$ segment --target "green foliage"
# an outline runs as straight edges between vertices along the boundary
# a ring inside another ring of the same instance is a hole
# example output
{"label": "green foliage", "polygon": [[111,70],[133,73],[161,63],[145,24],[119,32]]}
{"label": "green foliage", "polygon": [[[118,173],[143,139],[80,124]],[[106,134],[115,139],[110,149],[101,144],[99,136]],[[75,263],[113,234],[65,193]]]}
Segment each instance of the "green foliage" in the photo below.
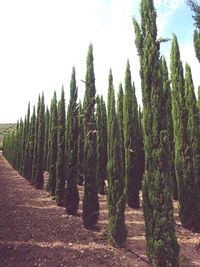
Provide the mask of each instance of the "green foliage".
{"label": "green foliage", "polygon": [[44,147],[45,128],[45,119],[44,121],[45,112],[44,95],[42,94],[39,110],[38,127],[38,141],[36,157],[36,163],[35,182],[35,186],[38,190],[39,189],[43,188],[44,180],[43,172],[44,170]]}
{"label": "green foliage", "polygon": [[166,61],[164,57],[162,57],[161,68],[162,77],[163,81],[163,102],[162,106],[166,108],[166,115],[164,118],[166,126],[166,129],[168,129],[170,153],[170,158],[169,156],[170,164],[170,174],[172,186],[173,194],[174,199],[178,200],[178,194],[177,181],[176,177],[174,159],[175,155],[174,140],[173,126],[172,113],[172,103],[171,92],[170,83]]}
{"label": "green foliage", "polygon": [[68,132],[67,136],[68,138],[67,142],[68,146],[67,152],[68,150],[67,158],[68,156],[68,163],[67,182],[67,186],[65,196],[65,202],[66,210],[67,214],[73,215],[77,212],[79,204],[79,195],[77,186],[78,168],[78,112],[77,97],[78,89],[76,85],[75,67],[74,69],[73,67],[70,88],[70,99],[68,109],[67,120],[68,128]]}
{"label": "green foliage", "polygon": [[139,185],[139,189],[142,189],[142,182],[144,173],[145,163],[144,143],[144,139],[143,126],[142,112],[139,106],[138,115],[138,160],[139,164],[138,169],[138,174],[140,178],[139,179],[140,183]]}
{"label": "green foliage", "polygon": [[95,109],[95,95],[96,91],[95,84],[95,79],[93,61],[93,48],[91,44],[89,47],[87,58],[86,86],[85,97],[84,101],[85,123],[85,154],[86,158],[85,175],[84,194],[83,201],[83,212],[82,216],[83,220],[83,223],[85,227],[90,229],[94,227],[97,222],[99,214],[99,206],[97,190],[96,175],[96,162],[97,158],[96,153],[96,132],[95,113],[94,115]]}
{"label": "green foliage", "polygon": [[27,114],[25,121],[24,136],[24,143],[23,152],[24,150],[23,160],[22,173],[23,177],[28,178],[29,159],[29,147],[30,141],[29,143],[30,133],[30,103],[28,103],[28,107]]}
{"label": "green foliage", "polygon": [[113,115],[111,115],[115,113],[115,107],[112,102],[112,98],[114,94],[114,90],[113,81],[112,71],[110,69],[109,78],[108,94],[107,109],[107,133],[108,139],[107,148],[107,152],[108,158],[112,157],[110,156],[112,152],[111,149],[111,141],[113,137],[111,128],[113,123]]}
{"label": "green foliage", "polygon": [[138,110],[134,84],[132,85],[131,75],[129,62],[127,62],[126,72],[125,77],[125,85],[124,108],[124,112],[123,110],[124,118],[124,129],[125,163],[125,175],[126,185],[127,203],[129,207],[135,208],[139,208],[140,204],[139,203],[139,191],[141,183],[141,177],[139,171],[140,167],[140,163],[138,160],[139,142],[138,144],[139,139],[138,116]]}
{"label": "green foliage", "polygon": [[4,137],[5,137],[11,132],[16,131],[16,126],[18,125],[14,124],[9,124],[9,123],[7,124],[0,124],[0,151],[3,147],[3,143]]}
{"label": "green foliage", "polygon": [[183,165],[184,169],[183,184],[181,187],[180,198],[179,196],[180,210],[180,219],[184,227],[194,230],[199,232],[200,230],[200,176],[200,142],[199,138],[200,132],[200,126],[199,114],[196,97],[194,91],[194,87],[192,77],[191,70],[188,64],[186,64],[185,79],[185,103],[187,111],[187,131],[186,148],[184,152],[184,160]]}
{"label": "green foliage", "polygon": [[194,32],[193,39],[194,45],[196,56],[199,62],[200,62],[200,6],[198,2],[194,0],[187,0],[186,2],[190,7],[193,13],[193,16],[195,23],[196,28]]}
{"label": "green foliage", "polygon": [[50,120],[50,116],[48,107],[46,107],[45,118],[45,137],[44,154],[44,170],[48,171],[49,169],[48,154],[49,156],[49,140]]}
{"label": "green foliage", "polygon": [[110,137],[113,136],[109,141],[108,166],[107,164],[108,176],[108,189],[107,193],[108,211],[109,220],[108,227],[108,238],[110,243],[115,246],[120,246],[126,241],[127,235],[127,229],[125,223],[125,217],[124,215],[126,203],[126,195],[124,189],[123,164],[122,157],[122,153],[120,141],[120,135],[118,119],[115,110],[115,100],[113,87],[112,80],[112,74],[110,71],[109,78],[109,88],[108,97],[109,101],[108,106],[109,121],[108,128]]}
{"label": "green foliage", "polygon": [[122,175],[125,180],[125,155],[124,138],[124,94],[122,84],[120,83],[118,91],[117,106],[117,114],[119,126],[120,136],[121,153],[122,167]]}
{"label": "green foliage", "polygon": [[[34,141],[34,146],[33,157],[32,170],[31,181],[30,179],[31,184],[34,184],[35,183],[36,175],[37,159],[38,142],[38,137],[39,121],[39,116],[41,101],[41,99],[40,94],[38,98],[37,109],[36,120],[35,124]],[[19,139],[20,141],[20,138]]]}
{"label": "green foliage", "polygon": [[173,37],[171,52],[171,61],[170,65],[171,73],[172,98],[172,104],[173,126],[174,132],[175,154],[175,166],[179,192],[179,198],[182,193],[183,179],[184,174],[183,173],[183,164],[184,159],[183,156],[186,146],[186,116],[187,116],[185,108],[185,94],[184,83],[183,70],[177,38],[174,34]]}
{"label": "green foliage", "polygon": [[161,68],[159,50],[160,43],[157,39],[156,14],[154,7],[153,0],[142,0],[140,9],[141,15],[141,27],[134,18],[134,23],[136,38],[136,44],[140,58],[140,70],[143,104],[144,145],[145,149],[145,170],[143,190],[143,207],[145,223],[145,228],[147,244],[147,253],[152,265],[156,267],[165,266],[179,266],[178,257],[179,253],[179,249],[175,235],[175,230],[173,214],[173,208],[171,196],[171,179],[169,179],[169,160],[170,156],[169,149],[169,136],[165,119],[166,113],[166,105],[163,106],[164,101],[163,86],[161,76]]}
{"label": "green foliage", "polygon": [[51,130],[50,135],[50,143],[49,152],[50,156],[49,167],[49,177],[48,181],[47,188],[51,195],[51,196],[55,196],[56,180],[56,166],[57,158],[58,138],[58,123],[57,104],[57,99],[56,92],[54,92],[54,95],[51,103],[51,107],[50,112],[51,112],[50,117]]}
{"label": "green foliage", "polygon": [[79,185],[83,185],[84,179],[84,145],[85,139],[84,132],[83,117],[84,117],[82,105],[80,100],[79,104],[78,121],[79,134],[78,139],[78,177],[78,181],[77,181]]}
{"label": "green foliage", "polygon": [[105,184],[106,176],[107,156],[107,119],[106,108],[105,103],[102,96],[101,97],[97,97],[97,109],[96,113],[97,135],[97,182],[98,190],[100,194],[105,194]]}
{"label": "green foliage", "polygon": [[199,170],[199,147],[199,116],[196,99],[194,93],[194,88],[190,69],[188,65],[186,65],[186,69],[185,84],[184,81],[182,64],[181,62],[177,38],[174,36],[173,38],[171,54],[171,65],[172,97],[172,109],[174,129],[175,153],[175,160],[176,174],[178,183],[179,195],[179,203],[180,207],[179,212],[180,220],[184,227],[198,231],[199,231],[200,210],[199,205]]}
{"label": "green foliage", "polygon": [[196,30],[194,32],[194,38],[193,36],[194,44],[194,45],[196,56],[199,62],[200,62],[200,32]]}
{"label": "green foliage", "polygon": [[29,146],[29,158],[28,173],[27,177],[29,181],[31,181],[32,175],[33,162],[34,154],[34,150],[35,136],[36,116],[35,111],[35,107],[34,105],[32,114],[31,118],[30,127]]}
{"label": "green foliage", "polygon": [[195,0],[186,0],[186,2],[190,7],[193,13],[193,17],[195,21],[195,25],[200,31],[200,7],[199,3]]}
{"label": "green foliage", "polygon": [[64,88],[62,88],[61,94],[61,98],[58,104],[58,142],[57,161],[57,170],[56,175],[57,173],[56,180],[56,189],[55,193],[56,197],[56,201],[57,205],[62,206],[64,205],[65,184],[66,176],[66,163],[65,144],[65,116],[66,118],[65,111],[65,101]]}

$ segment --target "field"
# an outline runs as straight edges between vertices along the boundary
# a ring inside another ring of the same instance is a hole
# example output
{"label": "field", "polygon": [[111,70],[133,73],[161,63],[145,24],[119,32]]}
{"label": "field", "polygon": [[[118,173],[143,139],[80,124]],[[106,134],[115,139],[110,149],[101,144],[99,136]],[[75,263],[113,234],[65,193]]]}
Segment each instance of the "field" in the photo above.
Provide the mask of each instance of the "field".
{"label": "field", "polygon": [[[126,245],[120,249],[112,247],[108,244],[106,231],[108,223],[106,199],[105,196],[99,196],[100,206],[100,216],[96,231],[88,230],[83,227],[82,222],[82,209],[83,187],[79,187],[79,192],[81,201],[79,209],[76,216],[67,215],[64,208],[56,206],[55,201],[51,198],[46,190],[37,190],[25,179],[16,172],[0,153],[0,208],[1,212],[0,219],[0,261],[2,267],[24,266],[29,267],[35,266],[46,267],[71,266],[78,267],[91,267],[95,266],[108,267],[129,267],[133,266],[142,267],[146,267],[150,266],[146,253],[146,247],[143,215],[141,208],[137,210],[126,208],[126,222],[128,229],[128,239]],[[195,267],[200,266],[200,259],[199,255],[200,249],[200,234],[194,233],[183,228],[180,223],[178,213],[178,203],[174,201],[174,214],[176,221],[176,232],[180,247],[180,267]],[[45,185],[48,178],[48,173],[45,173]]]}

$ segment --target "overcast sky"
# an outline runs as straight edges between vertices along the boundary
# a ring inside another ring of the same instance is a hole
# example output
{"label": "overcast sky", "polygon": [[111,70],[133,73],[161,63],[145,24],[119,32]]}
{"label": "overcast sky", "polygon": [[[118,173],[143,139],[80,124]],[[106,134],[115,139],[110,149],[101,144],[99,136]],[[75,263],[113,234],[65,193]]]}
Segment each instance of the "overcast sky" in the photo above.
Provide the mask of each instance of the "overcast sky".
{"label": "overcast sky", "polygon": [[[109,69],[112,68],[116,92],[120,82],[124,82],[124,76],[127,59],[129,59],[133,77],[136,87],[138,100],[141,104],[140,80],[139,75],[139,63],[134,42],[134,30],[132,24],[132,17],[139,19],[139,0],[13,0],[0,0],[0,118],[0,123],[16,122],[21,117],[25,117],[28,101],[36,105],[39,93],[44,92],[46,104],[50,105],[50,100],[53,95],[53,91],[56,90],[59,98],[62,85],[64,85],[67,101],[69,97],[69,89],[72,67],[75,65],[80,98],[84,93],[84,85],[80,80],[85,79],[87,50],[90,42],[93,42],[94,54],[94,63],[97,93],[107,97],[107,89]],[[173,32],[177,35],[180,47],[183,64],[187,61],[192,66],[193,77],[196,89],[200,82],[200,65],[195,57],[193,45],[193,21],[189,7],[185,5],[184,0],[154,0],[157,12],[158,37],[171,37]],[[162,45],[162,51],[169,62],[171,43]]]}

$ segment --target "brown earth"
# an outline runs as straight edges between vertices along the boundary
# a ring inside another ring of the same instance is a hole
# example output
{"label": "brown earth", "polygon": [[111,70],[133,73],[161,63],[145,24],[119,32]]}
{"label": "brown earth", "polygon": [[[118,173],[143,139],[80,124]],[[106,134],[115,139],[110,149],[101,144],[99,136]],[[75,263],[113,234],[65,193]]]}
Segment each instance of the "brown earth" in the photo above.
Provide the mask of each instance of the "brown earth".
{"label": "brown earth", "polygon": [[[128,228],[128,238],[126,246],[120,249],[114,248],[107,243],[106,235],[107,219],[107,215],[106,200],[105,196],[99,196],[100,204],[100,217],[98,225],[98,230],[94,231],[84,229],[82,224],[81,211],[81,203],[77,216],[72,216],[66,215],[65,209],[61,207],[57,207],[54,200],[50,197],[46,190],[37,190],[25,179],[18,174],[0,154],[0,267],[30,267],[34,266],[49,267],[59,267],[64,266],[71,267],[110,266],[114,267],[123,266],[129,267],[134,266],[143,267],[150,266],[146,254],[146,248],[142,210],[133,210],[129,208],[126,209],[126,221]],[[177,203],[175,203],[175,212],[177,236],[181,248],[180,255],[181,267],[200,266],[200,234],[193,233],[182,228],[178,219],[178,212]],[[80,196],[82,200],[83,192],[83,188],[79,187]]]}

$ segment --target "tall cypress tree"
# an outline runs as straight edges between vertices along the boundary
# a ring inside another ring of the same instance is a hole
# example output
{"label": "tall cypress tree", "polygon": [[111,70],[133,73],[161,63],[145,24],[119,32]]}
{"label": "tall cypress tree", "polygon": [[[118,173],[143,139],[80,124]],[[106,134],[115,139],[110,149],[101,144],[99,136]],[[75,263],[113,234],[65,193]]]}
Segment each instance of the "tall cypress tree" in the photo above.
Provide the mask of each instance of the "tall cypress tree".
{"label": "tall cypress tree", "polygon": [[106,174],[107,166],[107,159],[108,161],[107,154],[107,141],[108,143],[107,136],[107,114],[105,101],[104,100],[102,95],[100,98],[101,109],[102,123],[102,178],[103,176],[105,181],[107,178]]}
{"label": "tall cypress tree", "polygon": [[111,127],[113,118],[112,113],[113,115],[112,108],[113,110],[112,101],[112,97],[114,94],[114,90],[113,79],[112,70],[110,69],[108,81],[108,92],[107,109],[107,151],[108,159],[111,152],[111,148],[112,132]]}
{"label": "tall cypress tree", "polygon": [[[96,101],[96,119],[97,137],[97,173],[96,177],[97,181],[97,188],[100,193],[104,194],[104,181],[103,179],[103,184],[101,188],[102,177],[104,179],[101,174],[101,155],[102,157],[101,148],[101,127],[102,123],[101,119],[101,109],[100,98],[101,97],[97,96]],[[99,191],[103,190],[102,191],[102,192]]]}
{"label": "tall cypress tree", "polygon": [[145,152],[145,170],[143,190],[143,207],[145,223],[145,228],[147,244],[147,253],[152,265],[157,267],[160,266],[179,266],[179,262],[178,257],[179,253],[179,249],[175,235],[175,226],[174,224],[171,185],[169,177],[169,156],[168,133],[166,129],[164,107],[162,107],[162,100],[164,96],[162,89],[162,82],[160,70],[161,66],[160,62],[159,47],[160,43],[157,39],[156,12],[154,8],[153,0],[142,0],[140,8],[141,18],[141,27],[134,18],[134,25],[136,37],[135,42],[140,58],[140,69],[143,104],[144,136]]}
{"label": "tall cypress tree", "polygon": [[45,113],[44,94],[42,94],[40,106],[39,111],[38,130],[38,143],[37,150],[36,167],[35,182],[35,186],[38,190],[39,189],[43,188],[44,180],[43,172],[44,170],[44,147],[45,129],[44,124],[45,122],[44,117]]}
{"label": "tall cypress tree", "polygon": [[68,131],[68,157],[68,165],[67,182],[67,186],[65,196],[65,200],[66,210],[67,214],[73,215],[77,212],[79,204],[79,196],[77,184],[78,172],[78,110],[77,99],[78,89],[76,83],[76,79],[75,68],[73,68],[70,86],[70,99],[68,109],[68,126],[69,124]]}
{"label": "tall cypress tree", "polygon": [[170,82],[168,74],[168,70],[165,58],[163,56],[162,59],[162,63],[161,67],[163,82],[163,92],[164,96],[163,100],[166,102],[162,104],[164,108],[166,105],[166,111],[165,122],[167,126],[166,126],[168,130],[169,136],[170,155],[170,176],[172,180],[173,197],[177,200],[178,198],[178,192],[176,176],[175,170],[174,157],[175,150],[174,149],[174,136],[173,129],[172,110],[172,102],[171,93]]}
{"label": "tall cypress tree", "polygon": [[49,145],[49,128],[50,118],[49,109],[50,108],[46,107],[45,118],[45,139],[44,154],[44,170],[48,171],[49,170],[48,161]]}
{"label": "tall cypress tree", "polygon": [[96,175],[96,134],[95,113],[94,115],[95,109],[95,92],[96,94],[95,81],[94,69],[93,60],[93,46],[90,44],[87,57],[87,68],[86,77],[85,106],[84,104],[85,110],[85,137],[86,135],[85,150],[86,159],[85,174],[84,194],[83,201],[83,212],[82,216],[83,220],[83,223],[85,227],[90,229],[94,227],[97,222],[99,214],[99,206],[97,190]]}
{"label": "tall cypress tree", "polygon": [[57,138],[58,132],[58,123],[57,104],[57,99],[56,92],[54,92],[54,95],[51,104],[51,113],[50,118],[51,122],[50,143],[49,154],[50,152],[49,171],[49,177],[47,186],[48,190],[52,196],[55,196],[56,180],[56,172],[57,154],[57,150],[58,142]]}
{"label": "tall cypress tree", "polygon": [[[184,80],[182,63],[180,57],[180,53],[177,38],[174,34],[173,38],[171,50],[171,60],[170,64],[171,74],[172,98],[172,104],[173,126],[174,133],[175,153],[175,166],[176,174],[178,185],[179,196],[179,200],[184,191],[183,187],[184,167],[183,169],[184,161],[184,153],[186,146],[186,115],[187,117],[185,106],[185,97]],[[180,203],[181,207],[183,205]]]}
{"label": "tall cypress tree", "polygon": [[99,97],[97,97],[97,110],[96,114],[97,120],[96,118],[97,124],[97,178],[98,190],[100,194],[105,194],[105,184],[106,176],[107,156],[107,123],[106,110],[105,103],[103,99],[103,96]]}
{"label": "tall cypress tree", "polygon": [[79,133],[78,140],[78,181],[77,181],[79,185],[83,185],[84,179],[84,140],[85,138],[84,133],[83,116],[84,116],[81,101],[79,101],[79,105],[78,122]]}
{"label": "tall cypress tree", "polygon": [[119,123],[120,137],[121,151],[122,169],[122,173],[124,179],[125,177],[125,156],[124,139],[124,105],[124,94],[122,84],[120,83],[118,91],[117,106],[117,115]]}
{"label": "tall cypress tree", "polygon": [[57,205],[62,206],[64,205],[65,184],[66,178],[66,164],[65,145],[65,122],[66,118],[65,111],[65,101],[64,88],[62,88],[61,94],[61,98],[58,104],[58,143],[57,162],[57,167],[56,186],[56,192],[55,190],[56,197],[56,201]]}
{"label": "tall cypress tree", "polygon": [[138,146],[138,118],[137,103],[135,95],[135,90],[134,85],[132,85],[131,75],[129,62],[127,62],[126,72],[125,77],[125,85],[124,108],[124,133],[125,155],[125,177],[126,183],[127,203],[130,207],[135,208],[139,208],[140,204],[139,203],[139,195],[140,181],[141,177],[139,175],[139,165],[137,161],[139,147]]}
{"label": "tall cypress tree", "polygon": [[35,106],[33,106],[33,110],[31,118],[30,128],[30,132],[29,147],[29,160],[28,169],[28,173],[27,177],[30,182],[32,176],[33,162],[34,151],[35,135],[36,117],[35,110]]}
{"label": "tall cypress tree", "polygon": [[200,28],[199,30],[195,30],[194,33],[193,39],[194,45],[196,56],[199,62],[200,62]]}
{"label": "tall cypress tree", "polygon": [[109,80],[109,88],[108,97],[110,102],[108,104],[109,122],[108,120],[109,136],[110,136],[109,143],[108,163],[107,167],[108,173],[108,190],[107,194],[108,208],[109,223],[108,224],[108,238],[110,243],[115,246],[119,246],[123,244],[126,240],[127,236],[127,229],[125,223],[125,218],[124,214],[126,203],[126,196],[125,192],[124,187],[123,166],[122,155],[120,140],[120,133],[118,120],[117,115],[115,111],[115,101],[114,92],[112,84],[112,75],[110,71]]}
{"label": "tall cypress tree", "polygon": [[37,159],[38,142],[38,138],[39,122],[39,116],[41,101],[41,99],[40,94],[38,98],[37,109],[36,120],[35,124],[34,143],[33,159],[32,168],[32,173],[30,183],[33,184],[35,183],[36,175]]}
{"label": "tall cypress tree", "polygon": [[28,106],[26,118],[25,136],[24,139],[24,152],[23,163],[23,167],[22,171],[23,177],[27,178],[28,177],[28,173],[29,157],[29,139],[30,123],[30,103],[29,101]]}
{"label": "tall cypress tree", "polygon": [[142,184],[144,172],[145,166],[145,161],[144,144],[144,140],[143,125],[142,112],[139,105],[138,116],[138,151],[138,163],[139,167],[138,174],[140,178],[139,179],[140,183],[139,185],[139,189],[142,189]]}
{"label": "tall cypress tree", "polygon": [[185,102],[188,116],[187,117],[187,130],[186,149],[184,153],[185,158],[184,163],[184,173],[183,182],[184,186],[183,191],[179,198],[180,204],[180,219],[185,227],[199,232],[200,230],[200,174],[200,141],[199,137],[200,133],[200,129],[199,122],[200,122],[198,109],[197,104],[192,77],[191,70],[188,64],[186,64],[185,79]]}
{"label": "tall cypress tree", "polygon": [[183,72],[178,43],[176,36],[174,34],[173,39],[171,53],[171,70],[172,92],[172,103],[173,119],[174,129],[175,151],[175,160],[176,174],[178,183],[179,205],[180,205],[179,212],[180,219],[183,226],[189,229],[193,229],[199,232],[199,205],[194,205],[191,203],[199,203],[199,194],[197,191],[196,181],[198,174],[196,176],[194,170],[197,165],[192,163],[194,159],[192,153],[193,148],[197,143],[194,136],[190,140],[191,132],[194,134],[193,130],[194,128],[193,124],[198,122],[194,120],[195,114],[194,116],[195,111],[190,111],[194,106],[193,102],[194,100],[194,96],[192,96],[194,90],[189,66],[186,66],[186,70],[185,85],[184,82]]}
{"label": "tall cypress tree", "polygon": [[21,156],[20,167],[19,172],[23,177],[24,175],[24,160],[25,156],[24,158],[26,143],[26,136],[27,130],[26,132],[27,126],[27,118],[25,115],[25,118],[23,122],[23,127],[21,143]]}
{"label": "tall cypress tree", "polygon": [[194,45],[196,56],[199,62],[200,62],[200,7],[199,2],[198,4],[196,0],[186,0],[187,3],[190,7],[193,13],[193,17],[195,22],[195,26],[196,28],[194,32],[193,39]]}
{"label": "tall cypress tree", "polygon": [[[18,149],[18,145],[19,141],[18,137],[19,129],[19,122],[18,120],[16,125],[15,140],[15,144],[14,148],[15,152],[15,156],[13,164],[13,166],[17,171],[17,163]],[[6,149],[6,145],[5,143],[5,147],[3,143],[3,155],[7,156],[6,155],[6,152],[4,150],[4,146]],[[6,143],[6,136],[5,139],[3,142],[5,141]]]}
{"label": "tall cypress tree", "polygon": [[16,162],[17,170],[20,174],[21,170],[22,162],[22,158],[23,142],[23,136],[24,128],[24,124],[21,118],[20,120],[18,133],[17,136],[18,141],[19,139],[17,146],[18,147],[17,152],[17,160]]}

